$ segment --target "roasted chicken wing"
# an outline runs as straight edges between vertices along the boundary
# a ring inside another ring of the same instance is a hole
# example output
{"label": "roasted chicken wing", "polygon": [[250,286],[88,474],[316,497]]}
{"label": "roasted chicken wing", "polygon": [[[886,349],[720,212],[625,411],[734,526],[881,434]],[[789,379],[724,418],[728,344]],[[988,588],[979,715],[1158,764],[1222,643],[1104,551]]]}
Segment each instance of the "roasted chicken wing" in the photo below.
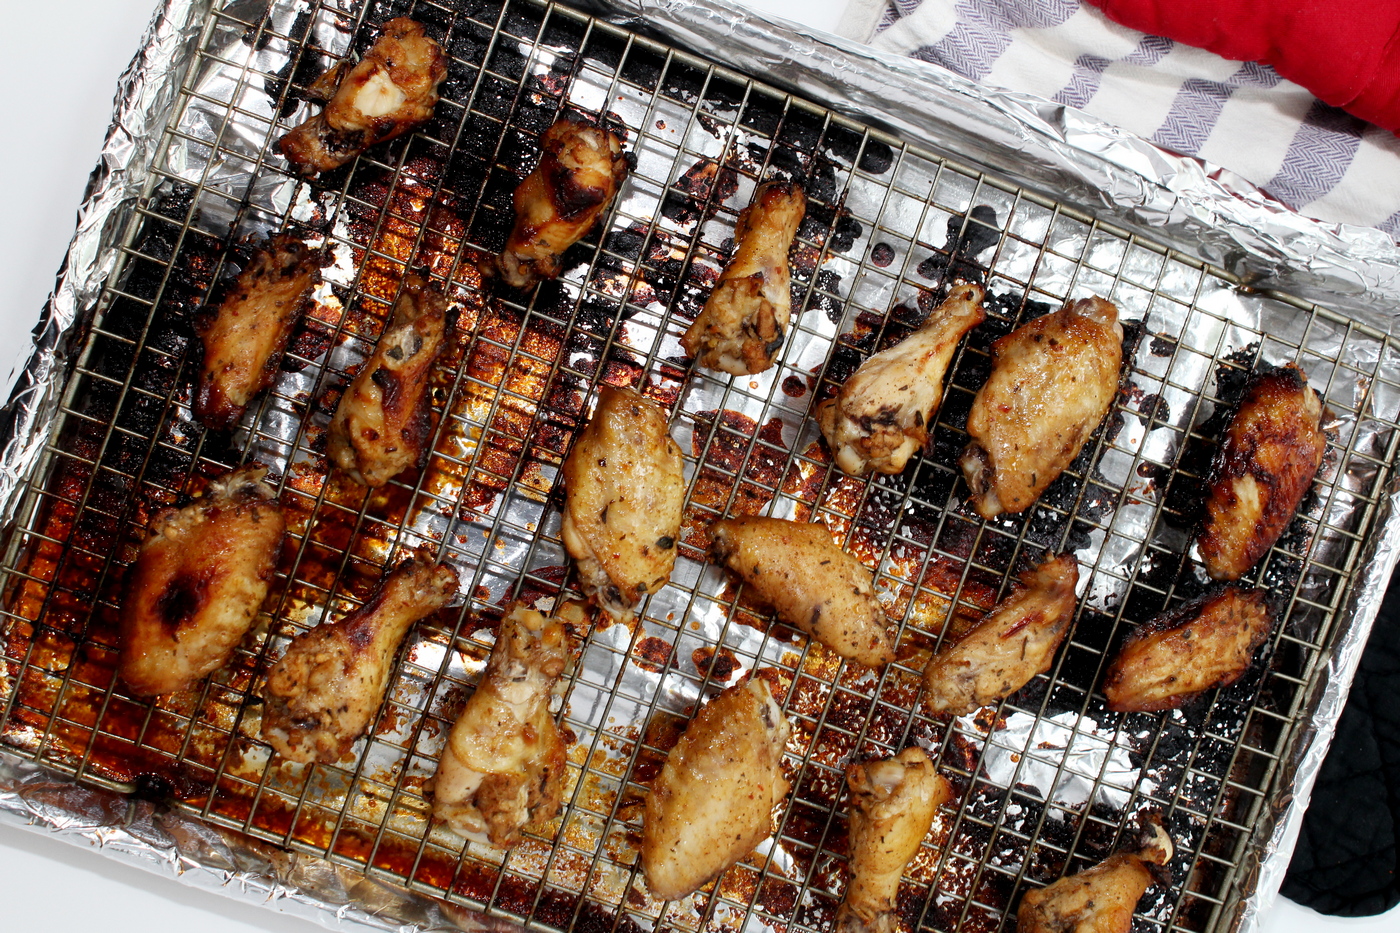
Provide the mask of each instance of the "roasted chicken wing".
{"label": "roasted chicken wing", "polygon": [[925,703],[930,712],[962,715],[1003,699],[1021,688],[1037,674],[1048,670],[1058,649],[1068,633],[1076,608],[1077,562],[1071,553],[1051,558],[1019,576],[1020,587],[1001,602],[957,643],[943,648],[931,658],[925,670]]}
{"label": "roasted chicken wing", "polygon": [[325,108],[278,140],[277,148],[298,171],[308,175],[340,168],[371,145],[399,136],[429,119],[439,99],[438,88],[447,75],[447,57],[436,41],[425,35],[421,25],[403,16],[383,23],[381,36],[360,61],[352,66],[348,60],[338,63],[311,85],[309,95],[313,100],[326,101]]}
{"label": "roasted chicken wing", "polygon": [[507,244],[494,265],[504,282],[516,288],[528,288],[542,279],[552,279],[560,273],[562,254],[586,235],[610,205],[628,175],[628,167],[621,140],[608,129],[567,114],[556,121],[541,137],[542,154],[536,169],[521,182],[514,193],[515,223]]}
{"label": "roasted chicken wing", "polygon": [[1105,675],[1104,690],[1110,709],[1121,711],[1156,711],[1177,708],[1188,699],[1212,688],[1228,686],[1240,678],[1252,662],[1254,652],[1270,634],[1273,623],[1262,592],[1228,585],[1217,592],[1178,607],[1139,626],[1125,641]]}
{"label": "roasted chicken wing", "polygon": [[555,684],[567,665],[567,646],[563,624],[516,604],[502,621],[495,646],[478,685],[454,725],[434,779],[434,816],[464,838],[504,847],[516,845],[523,829],[539,830],[556,815],[561,804],[566,763],[566,743],[548,707]]}
{"label": "roasted chicken wing", "polygon": [[1327,441],[1321,428],[1322,404],[1301,369],[1288,365],[1253,378],[1214,459],[1206,506],[1207,518],[1199,539],[1200,552],[1211,578],[1226,581],[1239,579],[1271,548],[1287,528],[1320,467]]}
{"label": "roasted chicken wing", "polygon": [[681,451],[669,435],[666,415],[660,407],[631,389],[603,386],[592,419],[576,441],[562,469],[567,495],[561,532],[564,545],[578,565],[580,584],[586,595],[614,617],[629,620],[639,599],[660,589],[670,577],[675,561],[685,489]]}
{"label": "roasted chicken wing", "polygon": [[128,570],[120,616],[119,676],[136,695],[158,695],[181,691],[226,663],[254,622],[269,588],[286,528],[274,488],[263,481],[266,469],[248,466],[213,482],[205,495],[184,508],[166,510],[156,515],[134,565]]}
{"label": "roasted chicken wing", "polygon": [[292,235],[275,236],[265,249],[258,251],[214,312],[200,315],[195,327],[205,349],[193,405],[194,415],[202,424],[214,430],[228,430],[241,418],[252,398],[273,382],[282,354],[314,287],[321,281],[318,254]]}
{"label": "roasted chicken wing", "polygon": [[444,346],[448,302],[443,294],[416,274],[409,274],[394,308],[393,318],[374,351],[342,395],[329,427],[327,451],[331,462],[357,482],[372,487],[380,487],[402,471],[421,462],[432,430],[432,406],[427,394],[433,367]]}
{"label": "roasted chicken wing", "polygon": [[398,647],[413,624],[444,606],[457,591],[458,577],[448,565],[435,563],[426,556],[406,559],[386,575],[368,602],[335,622],[324,623],[297,636],[269,673],[263,694],[262,735],[280,755],[292,761],[333,763],[346,757],[356,739],[366,733],[382,703]]}
{"label": "roasted chicken wing", "polygon": [[735,251],[708,300],[681,340],[684,350],[702,366],[734,375],[759,373],[771,367],[784,340],[791,312],[790,268],[788,254],[806,210],[806,196],[800,185],[768,181],[757,188],[751,204],[739,214],[735,234]]}
{"label": "roasted chicken wing", "polygon": [[775,611],[779,618],[845,657],[867,665],[883,665],[894,659],[894,637],[881,604],[874,591],[872,573],[858,559],[842,550],[822,524],[756,516],[744,516],[716,521],[711,527],[711,559],[735,572],[750,591]]}
{"label": "roasted chicken wing", "polygon": [[1174,847],[1170,837],[1158,822],[1149,822],[1137,851],[1121,852],[1086,870],[1060,879],[1045,888],[1026,891],[1017,914],[1017,933],[1130,933],[1135,908],[1139,900],[1172,857]]}
{"label": "roasted chicken wing", "polygon": [[836,396],[817,406],[816,419],[840,469],[857,477],[869,471],[899,474],[913,454],[923,448],[928,440],[927,427],[942,399],[944,375],[961,338],[985,319],[982,286],[962,284],[955,287],[944,302],[932,312],[917,331],[899,343],[867,359],[847,381]]}
{"label": "roasted chicken wing", "polygon": [[649,892],[660,900],[676,900],[691,894],[747,855],[772,832],[772,810],[790,789],[781,769],[781,758],[791,727],[763,678],[753,677],[725,689],[699,711],[669,754],[645,801],[641,851],[641,863]]}
{"label": "roasted chicken wing", "polygon": [[925,751],[913,746],[893,758],[851,765],[845,770],[851,797],[849,843],[851,876],[844,899],[836,914],[836,933],[895,933],[899,927],[895,904],[902,873],[917,852],[930,829],[938,808],[952,798],[953,786],[937,772]]}
{"label": "roasted chicken wing", "polygon": [[1058,311],[1036,318],[993,343],[993,367],[989,379],[976,394],[966,427],[972,439],[960,460],[978,514],[985,518],[1026,510],[1072,461],[1108,411],[1117,390],[1120,377],[1123,332],[1115,305],[1099,297],[1075,301]]}

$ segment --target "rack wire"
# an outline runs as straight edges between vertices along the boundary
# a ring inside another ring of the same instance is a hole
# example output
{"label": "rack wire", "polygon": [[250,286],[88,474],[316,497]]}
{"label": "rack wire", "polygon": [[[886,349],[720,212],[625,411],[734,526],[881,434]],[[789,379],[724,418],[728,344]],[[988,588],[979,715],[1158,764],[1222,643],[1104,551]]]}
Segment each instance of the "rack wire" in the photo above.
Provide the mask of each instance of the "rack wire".
{"label": "rack wire", "polygon": [[[1302,723],[1384,500],[1400,432],[1400,354],[1386,335],[1288,295],[1250,292],[1228,274],[930,150],[914,146],[659,43],[551,3],[232,4],[207,16],[175,116],[68,385],[53,438],[27,489],[6,549],[0,736],[9,749],[92,784],[155,797],[222,826],[539,929],[827,930],[845,885],[844,764],[922,743],[959,789],[906,874],[899,911],[911,931],[1008,929],[1020,891],[1105,857],[1143,810],[1164,814],[1178,844],[1171,887],[1160,886],[1139,906],[1140,929],[1203,931],[1228,927],[1260,814],[1276,803],[1286,753]],[[1095,689],[1108,651],[1134,625],[1206,587],[1189,551],[1193,508],[1222,421],[1250,371],[1298,363],[1328,403],[1328,460],[1298,520],[1250,578],[1270,591],[1281,621],[1246,678],[1174,714],[1111,714]],[[259,624],[229,665],[192,691],[148,701],[129,696],[114,676],[120,582],[152,515],[247,460],[273,466],[292,533]],[[565,809],[554,826],[507,852],[463,841],[430,822],[426,787],[456,714],[482,670],[503,605],[514,597],[564,606],[576,657],[561,715],[572,736]],[[987,375],[990,342],[1028,318],[1088,293],[1112,297],[1129,323],[1124,384],[1105,426],[1030,512],[983,522],[969,507],[955,466],[973,393]],[[795,731],[785,763],[794,787],[771,840],[698,896],[665,905],[647,895],[635,858],[642,795],[699,700],[756,667],[770,668]],[[686,518],[675,576],[631,625],[605,625],[577,607],[560,538],[556,478],[572,437],[602,382],[635,385],[666,406],[686,458]],[[293,634],[360,603],[395,556],[426,543],[459,570],[465,598],[411,632],[374,731],[336,766],[280,763],[259,739],[260,681]],[[711,518],[757,512],[822,521],[870,566],[903,639],[899,660],[879,671],[848,664],[756,611],[703,556]],[[433,385],[440,414],[428,463],[373,493],[327,473],[323,435],[337,396],[382,329],[407,268],[425,267],[453,296],[459,313]],[[900,476],[856,479],[834,470],[809,416],[863,358],[908,332],[957,275],[986,281],[991,313],[956,356],[928,451]],[[215,299],[257,234],[283,228],[323,241],[334,261],[273,387],[231,436],[204,433],[190,418],[192,312]],[[375,24],[405,13],[421,21],[452,56],[443,100],[429,124],[312,183],[291,176],[271,144],[307,111],[299,95],[333,56],[367,47]],[[624,128],[636,166],[603,226],[569,254],[564,276],[527,294],[489,290],[476,270],[510,229],[510,193],[537,156],[537,135],[567,108]],[[774,371],[730,379],[688,367],[678,343],[724,260],[735,217],[760,179],[801,179],[811,204],[793,252],[795,323]],[[990,712],[948,723],[920,707],[921,666],[929,651],[977,618],[1044,552],[1074,550],[1084,581],[1075,629],[1053,668]]]}

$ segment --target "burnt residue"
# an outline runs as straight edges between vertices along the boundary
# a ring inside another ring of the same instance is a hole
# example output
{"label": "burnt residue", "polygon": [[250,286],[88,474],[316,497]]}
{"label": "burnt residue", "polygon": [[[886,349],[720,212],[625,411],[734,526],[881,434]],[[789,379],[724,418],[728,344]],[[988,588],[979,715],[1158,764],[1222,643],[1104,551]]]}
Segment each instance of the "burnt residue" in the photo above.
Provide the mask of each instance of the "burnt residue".
{"label": "burnt residue", "polygon": [[998,218],[993,208],[984,204],[975,206],[966,214],[953,215],[947,220],[945,242],[941,250],[919,263],[916,271],[921,278],[940,283],[950,283],[957,280],[978,283],[985,282],[986,267],[978,262],[978,256],[997,244],[1001,237]]}

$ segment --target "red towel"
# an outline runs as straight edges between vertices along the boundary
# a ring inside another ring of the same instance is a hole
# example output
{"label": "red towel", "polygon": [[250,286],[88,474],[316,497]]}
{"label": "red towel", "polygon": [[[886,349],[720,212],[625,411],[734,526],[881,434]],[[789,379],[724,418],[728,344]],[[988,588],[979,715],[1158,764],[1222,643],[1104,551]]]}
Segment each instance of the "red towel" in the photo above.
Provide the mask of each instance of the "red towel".
{"label": "red towel", "polygon": [[1327,103],[1400,134],[1400,0],[1086,0],[1102,9],[1110,19],[1132,28],[1202,48],[1229,59],[1270,64],[1283,77],[1302,86]]}

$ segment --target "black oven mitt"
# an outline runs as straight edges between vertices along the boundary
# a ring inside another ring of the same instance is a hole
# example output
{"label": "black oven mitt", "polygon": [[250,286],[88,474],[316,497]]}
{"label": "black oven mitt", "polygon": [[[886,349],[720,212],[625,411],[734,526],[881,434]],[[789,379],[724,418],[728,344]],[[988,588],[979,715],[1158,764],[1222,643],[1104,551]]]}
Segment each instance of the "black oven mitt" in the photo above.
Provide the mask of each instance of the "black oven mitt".
{"label": "black oven mitt", "polygon": [[1397,843],[1400,839],[1400,576],[1393,577],[1362,658],[1331,747],[1317,778],[1292,860],[1280,892],[1287,898],[1323,913],[1344,916],[1367,916],[1382,913],[1400,902]]}

